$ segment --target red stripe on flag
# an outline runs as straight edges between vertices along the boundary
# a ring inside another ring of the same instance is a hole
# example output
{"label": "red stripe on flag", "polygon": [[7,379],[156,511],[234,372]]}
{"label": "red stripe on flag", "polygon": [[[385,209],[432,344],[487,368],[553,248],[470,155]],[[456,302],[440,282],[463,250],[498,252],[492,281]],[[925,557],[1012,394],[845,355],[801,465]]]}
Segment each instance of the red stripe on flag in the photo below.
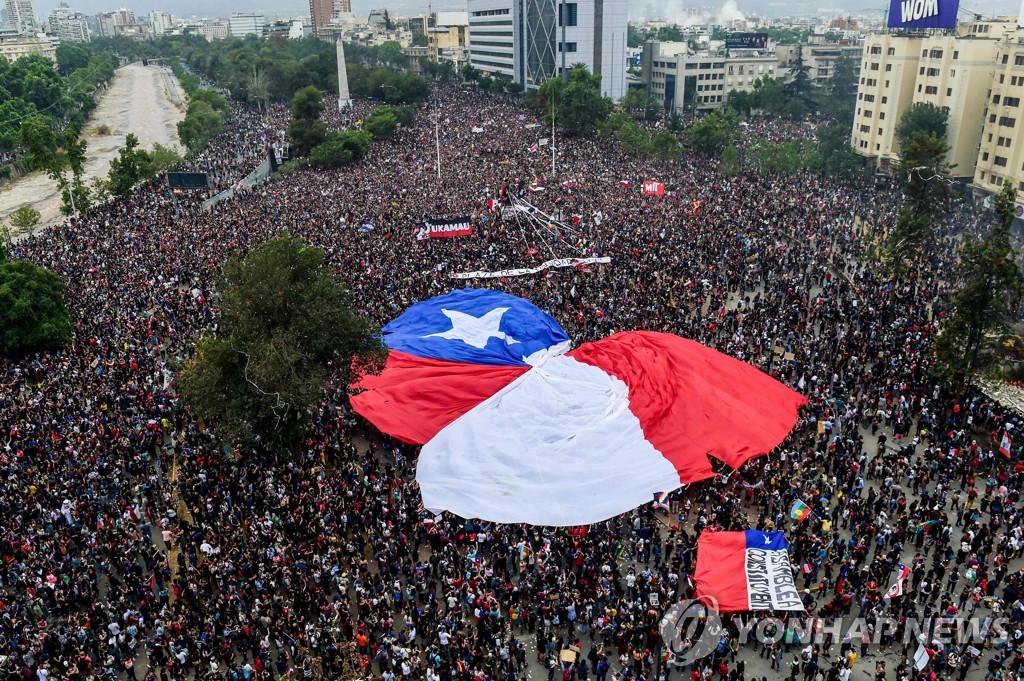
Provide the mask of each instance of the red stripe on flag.
{"label": "red stripe on flag", "polygon": [[715,607],[722,612],[740,612],[749,610],[749,602],[745,571],[746,543],[745,532],[722,532],[705,530],[700,536],[697,543],[697,564],[695,574],[696,586],[695,597],[711,607]]}
{"label": "red stripe on flag", "polygon": [[424,358],[391,349],[385,368],[380,375],[364,377],[354,388],[363,392],[353,395],[350,400],[354,410],[374,424],[379,430],[405,442],[421,444],[427,442],[444,427],[506,386],[525,372],[529,367],[471,364]]}
{"label": "red stripe on flag", "polygon": [[579,361],[596,366],[625,382],[629,389],[630,410],[638,417],[646,439],[675,466],[684,484],[714,476],[708,453],[736,468],[752,458],[766,454],[783,440],[796,423],[798,409],[807,399],[756,368],[690,340],[669,334],[642,331],[621,333],[597,342],[585,344],[568,354]]}

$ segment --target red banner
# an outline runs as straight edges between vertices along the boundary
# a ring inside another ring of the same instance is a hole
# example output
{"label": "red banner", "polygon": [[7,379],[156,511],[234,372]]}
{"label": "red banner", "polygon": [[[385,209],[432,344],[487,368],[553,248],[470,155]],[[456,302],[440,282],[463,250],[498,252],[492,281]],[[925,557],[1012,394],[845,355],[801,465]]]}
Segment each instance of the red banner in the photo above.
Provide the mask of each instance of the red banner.
{"label": "red banner", "polygon": [[660,196],[664,195],[665,189],[664,183],[653,181],[645,181],[643,184],[643,194],[646,195]]}
{"label": "red banner", "polygon": [[452,220],[428,220],[423,223],[423,227],[427,230],[430,238],[449,238],[465,236],[471,236],[473,231],[470,217],[465,217]]}

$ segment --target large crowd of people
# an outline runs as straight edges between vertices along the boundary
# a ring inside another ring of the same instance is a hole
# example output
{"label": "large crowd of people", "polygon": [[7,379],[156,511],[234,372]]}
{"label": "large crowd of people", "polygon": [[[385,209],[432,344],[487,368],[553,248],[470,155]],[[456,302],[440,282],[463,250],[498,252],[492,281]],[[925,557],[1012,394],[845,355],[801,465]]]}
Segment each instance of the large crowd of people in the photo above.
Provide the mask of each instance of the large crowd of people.
{"label": "large crowd of people", "polygon": [[[17,243],[12,251],[63,276],[76,339],[62,350],[0,361],[0,673],[8,680],[382,678],[387,681],[509,681],[546,674],[548,681],[783,678],[849,679],[851,671],[878,679],[1019,678],[1022,649],[1020,459],[998,455],[997,441],[1018,419],[982,396],[948,404],[929,375],[932,343],[948,299],[954,235],[988,219],[965,205],[949,215],[950,250],[893,285],[867,254],[870,242],[893,220],[901,196],[889,185],[812,175],[718,174],[716,161],[690,155],[666,164],[627,155],[611,139],[554,136],[555,162],[535,112],[502,99],[439,86],[414,120],[355,164],[330,173],[300,168],[204,211],[196,200],[147,189]],[[608,256],[610,264],[474,282],[526,297],[556,318],[578,344],[629,328],[675,332],[756,365],[810,398],[793,433],[777,450],[731,474],[674,492],[670,513],[646,507],[586,528],[511,526],[424,512],[415,483],[416,448],[387,440],[345,408],[345,385],[329,386],[303,443],[294,452],[229,449],[177,399],[172,377],[198,337],[217,325],[217,277],[224,260],[285,230],[325,250],[362,312],[383,325],[414,302],[461,287],[451,272],[523,267],[555,257]],[[931,617],[1003,617],[970,643],[926,641],[934,657],[921,672],[908,662],[918,648],[895,630],[879,636],[808,636],[788,627],[780,640],[745,642],[730,623],[712,654],[680,667],[666,649],[657,626],[667,606],[692,595],[696,536],[707,529],[785,529],[809,617],[861,616],[873,627]],[[226,186],[249,173],[267,128],[284,129],[285,110],[276,108],[272,125],[263,114],[236,113],[200,161]],[[425,219],[473,216],[471,237],[419,240],[416,225]],[[566,225],[556,233],[505,208],[524,200]],[[358,100],[351,112],[325,111],[330,128],[351,127],[374,106]],[[903,597],[882,598],[901,563],[912,569]],[[788,515],[796,498],[813,507],[813,516],[797,524]],[[666,196],[644,196],[639,185],[650,179],[666,182]],[[744,134],[781,134],[781,125],[754,121]]]}

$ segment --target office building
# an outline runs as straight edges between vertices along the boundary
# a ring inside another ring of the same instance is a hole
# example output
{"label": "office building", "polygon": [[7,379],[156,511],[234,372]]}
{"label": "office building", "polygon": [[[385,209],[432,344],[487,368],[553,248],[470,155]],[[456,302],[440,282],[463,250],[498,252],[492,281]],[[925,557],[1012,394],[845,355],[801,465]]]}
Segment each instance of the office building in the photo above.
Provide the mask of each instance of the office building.
{"label": "office building", "polygon": [[729,93],[733,91],[750,92],[759,78],[766,77],[778,77],[780,58],[773,52],[765,50],[734,50],[732,54],[718,53],[688,54],[688,46],[686,42],[647,41],[641,59],[642,79],[649,92],[669,111],[686,112],[705,112],[723,107],[728,103]]}
{"label": "office building", "polygon": [[172,17],[168,12],[162,11],[155,11],[150,13],[149,17],[149,21],[153,34],[157,36],[170,32],[173,27],[173,21]]}
{"label": "office building", "polygon": [[89,33],[86,18],[82,13],[73,11],[66,3],[61,3],[51,14],[47,19],[46,31],[48,35],[56,37],[63,43],[82,42],[89,42]]}
{"label": "office building", "polygon": [[234,13],[229,20],[229,34],[233,37],[244,37],[247,35],[255,35],[258,37],[263,37],[265,32],[266,20],[265,16],[261,14],[239,13]]}
{"label": "office building", "polygon": [[[996,193],[1007,182],[1013,183],[1019,194],[1024,192],[1024,113],[1020,105],[1024,96],[1024,28],[1015,28],[999,45],[994,61],[992,79],[983,110],[983,125],[973,183],[975,188],[985,193]],[[1018,215],[1023,214],[1018,203]]]}
{"label": "office building", "polygon": [[426,29],[426,35],[428,42],[428,58],[435,62],[441,59],[446,59],[460,63],[466,61],[467,55],[469,29],[468,14],[464,12],[439,12],[434,15],[433,25]]}
{"label": "office building", "polygon": [[120,8],[112,13],[116,25],[124,27],[125,26],[133,26],[137,24],[136,17],[134,11],[126,8]]}
{"label": "office building", "polygon": [[601,76],[601,87],[603,95],[618,99],[624,94],[626,85],[624,54],[626,48],[627,0],[579,0],[573,3],[562,0],[469,0],[469,60],[474,67],[486,73],[507,75],[530,89],[538,87],[549,78],[558,76],[574,64],[583,63],[594,73]]}
{"label": "office building", "polygon": [[334,4],[333,0],[310,0],[310,14],[314,32],[318,32],[322,27],[331,23],[332,16],[334,9]]}
{"label": "office building", "polygon": [[40,54],[56,62],[56,46],[53,42],[46,38],[34,36],[10,35],[0,35],[0,56],[12,62],[24,56],[35,54]]}
{"label": "office building", "polygon": [[895,130],[905,111],[914,103],[929,103],[948,111],[947,141],[950,147],[946,160],[952,167],[952,176],[971,178],[975,175],[985,120],[984,116],[1002,37],[1015,26],[1013,21],[995,20],[969,23],[961,26],[957,34],[871,34],[865,41],[851,142],[855,151],[880,168],[886,168],[898,160],[900,152]]}
{"label": "office building", "polygon": [[37,27],[33,6],[31,0],[5,0],[9,25],[20,33],[28,34],[34,32]]}
{"label": "office building", "polygon": [[220,19],[205,20],[193,28],[193,32],[204,37],[209,41],[227,38],[229,34],[229,24]]}

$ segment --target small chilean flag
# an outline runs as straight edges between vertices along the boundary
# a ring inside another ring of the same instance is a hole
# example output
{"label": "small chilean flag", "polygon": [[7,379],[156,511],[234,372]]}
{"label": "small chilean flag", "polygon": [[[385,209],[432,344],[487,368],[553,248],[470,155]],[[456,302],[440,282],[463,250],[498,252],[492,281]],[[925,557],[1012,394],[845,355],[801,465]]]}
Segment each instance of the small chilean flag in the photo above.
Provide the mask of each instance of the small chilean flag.
{"label": "small chilean flag", "polygon": [[811,509],[801,500],[797,499],[792,506],[790,513],[790,517],[798,522],[802,521],[811,514]]}
{"label": "small chilean flag", "polygon": [[910,568],[901,564],[897,576],[896,581],[888,590],[884,596],[887,599],[891,599],[902,595],[904,582],[910,574]]}
{"label": "small chilean flag", "polygon": [[696,598],[726,613],[760,610],[803,611],[804,607],[796,588],[788,552],[788,545],[783,533],[749,530],[740,532],[704,531],[697,541]]}
{"label": "small chilean flag", "polygon": [[620,186],[628,188],[633,186],[633,182],[629,180],[620,180],[619,183]]}
{"label": "small chilean flag", "polygon": [[1011,457],[1011,448],[1012,446],[1010,438],[1007,431],[1004,431],[1002,439],[999,446],[999,452],[1006,457],[1009,458]]}

